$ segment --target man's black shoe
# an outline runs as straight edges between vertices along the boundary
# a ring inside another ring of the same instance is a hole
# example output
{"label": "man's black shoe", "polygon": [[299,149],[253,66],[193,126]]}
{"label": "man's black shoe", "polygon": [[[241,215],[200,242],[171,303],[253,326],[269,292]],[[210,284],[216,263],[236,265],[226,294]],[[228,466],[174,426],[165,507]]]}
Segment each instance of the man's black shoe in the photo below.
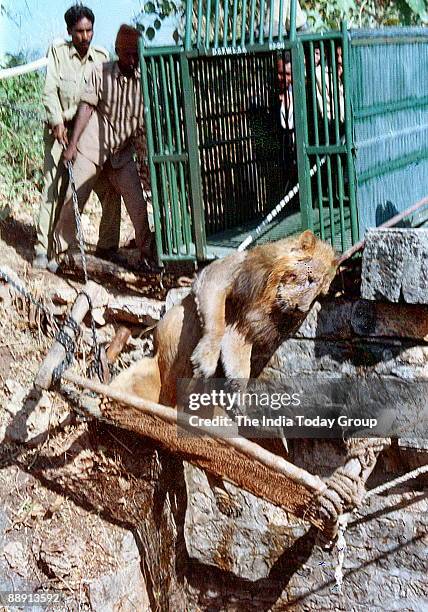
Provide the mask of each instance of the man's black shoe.
{"label": "man's black shoe", "polygon": [[104,248],[99,248],[97,247],[94,254],[98,258],[107,260],[111,261],[113,256],[114,257],[117,253],[117,249],[109,248],[110,249]]}
{"label": "man's black shoe", "polygon": [[110,249],[96,248],[94,255],[99,258],[121,266],[125,266],[128,264],[128,260],[123,256],[118,253],[117,249]]}

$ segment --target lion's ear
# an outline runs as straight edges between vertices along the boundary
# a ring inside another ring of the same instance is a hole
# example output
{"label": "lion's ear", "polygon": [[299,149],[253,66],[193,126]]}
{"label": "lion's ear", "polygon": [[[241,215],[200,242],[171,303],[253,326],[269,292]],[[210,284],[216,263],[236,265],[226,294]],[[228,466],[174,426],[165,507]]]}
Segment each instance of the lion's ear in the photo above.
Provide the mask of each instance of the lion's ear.
{"label": "lion's ear", "polygon": [[309,252],[313,252],[316,244],[316,238],[312,231],[310,230],[305,230],[300,236],[299,240],[300,248],[305,251]]}

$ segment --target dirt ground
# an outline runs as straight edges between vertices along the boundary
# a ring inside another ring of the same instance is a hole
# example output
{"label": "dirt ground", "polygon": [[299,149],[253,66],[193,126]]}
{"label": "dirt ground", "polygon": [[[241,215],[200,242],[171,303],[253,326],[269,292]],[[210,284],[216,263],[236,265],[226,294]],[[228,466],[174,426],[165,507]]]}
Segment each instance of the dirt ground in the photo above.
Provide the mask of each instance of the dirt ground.
{"label": "dirt ground", "polygon": [[[0,347],[0,504],[3,509],[0,516],[0,582],[0,590],[19,588],[34,592],[44,589],[61,590],[67,602],[67,609],[103,609],[93,605],[90,589],[98,577],[113,574],[123,567],[122,542],[131,529],[143,518],[155,452],[149,443],[142,445],[141,439],[108,426],[90,422],[72,412],[68,403],[56,392],[38,392],[33,389],[33,382],[41,362],[52,343],[52,330],[43,316],[37,316],[26,300],[16,295],[8,296],[5,284],[0,280]],[[66,271],[62,274],[33,270],[31,266],[35,236],[33,217],[37,210],[37,197],[21,206],[15,204],[6,211],[4,197],[0,204],[0,257],[0,267],[9,266],[35,297],[52,306],[46,296],[80,286],[82,278]],[[176,285],[176,276],[166,273],[161,280],[158,275],[140,278],[130,290],[134,294],[164,299],[167,289]],[[95,247],[100,206],[93,200],[84,216],[83,223],[89,251]],[[138,344],[139,329],[132,331],[136,338],[124,352],[150,350],[150,341]],[[121,234],[121,245],[132,239],[132,226],[124,213]],[[82,341],[79,346],[80,361],[74,366],[76,371],[85,373],[82,357],[88,358],[88,349]],[[117,326],[113,323],[99,330],[102,341],[109,342]],[[115,287],[114,279],[109,278],[108,289],[120,293],[120,284]],[[120,610],[136,609],[126,602]],[[63,312],[57,316],[58,323],[65,317]],[[118,367],[130,361],[124,358]]]}

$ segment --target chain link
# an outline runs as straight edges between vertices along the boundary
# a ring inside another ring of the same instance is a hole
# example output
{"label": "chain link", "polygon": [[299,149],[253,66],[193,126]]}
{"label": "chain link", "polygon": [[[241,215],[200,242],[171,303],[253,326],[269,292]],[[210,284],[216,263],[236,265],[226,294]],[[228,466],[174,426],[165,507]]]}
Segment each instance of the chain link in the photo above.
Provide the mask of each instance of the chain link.
{"label": "chain link", "polygon": [[56,321],[52,312],[45,306],[41,300],[37,300],[23,285],[21,285],[14,280],[12,278],[9,274],[0,268],[0,278],[10,285],[12,287],[19,293],[25,297],[28,301],[44,314],[54,329],[57,334],[59,330],[59,327]]}
{"label": "chain link", "polygon": [[[72,201],[75,219],[77,239],[81,258],[85,284],[89,281],[87,269],[86,257],[84,245],[84,236],[81,217],[79,208],[78,199],[74,176],[73,169],[73,165],[71,161],[67,161],[66,165],[68,170],[69,182],[72,194]],[[93,305],[90,296],[84,291],[80,292],[85,296],[88,302],[90,315],[90,322],[92,338],[94,359],[94,369],[100,381],[103,381],[103,371],[100,353],[101,349],[98,343],[95,325],[95,321],[93,315]]]}
{"label": "chain link", "polygon": [[64,327],[67,326],[72,329],[76,336],[80,335],[81,331],[80,327],[74,319],[69,315],[66,319],[62,327],[60,328],[52,312],[45,306],[41,300],[35,299],[31,293],[22,285],[18,283],[6,272],[0,268],[0,278],[10,285],[16,291],[23,296],[40,311],[46,316],[55,331],[55,340],[59,342],[64,348],[66,354],[64,359],[59,366],[54,369],[53,374],[53,379],[54,383],[58,382],[64,372],[73,362],[75,351],[75,339],[64,330]]}

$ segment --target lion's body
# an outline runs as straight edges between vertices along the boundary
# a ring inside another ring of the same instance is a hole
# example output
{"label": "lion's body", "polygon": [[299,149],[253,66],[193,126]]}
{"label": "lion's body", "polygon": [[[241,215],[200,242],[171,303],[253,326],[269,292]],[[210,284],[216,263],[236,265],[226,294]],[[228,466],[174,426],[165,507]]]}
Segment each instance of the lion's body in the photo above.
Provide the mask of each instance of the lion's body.
{"label": "lion's body", "polygon": [[[311,232],[305,232],[299,236],[256,248],[246,253],[236,253],[205,268],[194,283],[192,292],[180,303],[167,312],[155,331],[155,357],[143,359],[117,377],[112,383],[113,387],[168,406],[176,407],[176,379],[197,376],[209,377],[222,370],[228,379],[247,379],[251,376],[256,377],[283,339],[302,322],[316,297],[327,292],[335,274],[337,262],[332,248],[314,237]],[[341,468],[330,479],[333,483],[325,497],[323,509],[329,520],[345,507],[352,510],[355,496],[354,488],[345,491],[345,502],[337,491],[338,481],[342,490],[345,482],[355,483],[355,458],[352,457],[352,476],[344,481],[343,472],[345,468]],[[242,510],[239,500],[227,491],[218,475],[207,474],[219,511],[228,516],[238,516]],[[359,487],[363,485],[374,466],[376,457],[374,453],[368,470],[366,458],[361,473]],[[359,440],[360,446],[366,451],[367,440]],[[277,441],[262,440],[275,448]]]}
{"label": "lion's body", "polygon": [[155,332],[154,358],[145,358],[122,373],[113,381],[112,386],[169,406],[176,406],[176,382],[178,378],[190,378],[194,375],[210,377],[220,370],[228,379],[249,378],[252,373],[252,353],[262,352],[267,357],[271,356],[287,333],[300,324],[317,295],[327,292],[335,272],[335,256],[332,248],[318,239],[309,231],[301,235],[258,247],[249,252],[235,253],[206,267],[195,280],[192,293],[166,313]]}
{"label": "lion's body", "polygon": [[165,316],[156,327],[154,338],[154,357],[142,359],[132,366],[119,374],[111,384],[114,388],[134,393],[143,398],[173,407],[176,405],[176,381],[180,378],[192,378],[193,372],[190,357],[201,336],[201,328],[193,296],[189,295],[180,303],[167,312]]}

